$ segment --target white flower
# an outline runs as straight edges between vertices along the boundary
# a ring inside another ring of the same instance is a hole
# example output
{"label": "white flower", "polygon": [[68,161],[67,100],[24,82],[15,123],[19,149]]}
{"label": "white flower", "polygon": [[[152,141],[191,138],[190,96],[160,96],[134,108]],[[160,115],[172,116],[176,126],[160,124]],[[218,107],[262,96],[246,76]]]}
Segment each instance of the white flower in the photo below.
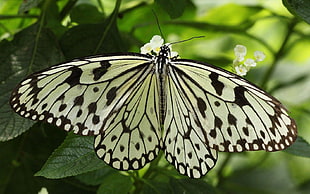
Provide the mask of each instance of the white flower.
{"label": "white flower", "polygon": [[42,187],[40,191],[39,190],[38,194],[48,194],[48,192],[46,188],[44,187]]}
{"label": "white flower", "polygon": [[152,43],[153,48],[161,47],[163,45],[164,41],[164,40],[161,36],[157,35],[154,35],[150,41],[151,45]]}
{"label": "white flower", "polygon": [[145,45],[140,48],[141,52],[141,54],[152,54],[150,53],[154,52],[158,54],[160,50],[160,47],[163,45],[164,41],[161,37],[162,36],[156,35],[154,35],[150,41],[150,42],[145,44]]}
{"label": "white flower", "polygon": [[247,48],[245,46],[241,45],[236,45],[234,49],[234,53],[236,57],[233,61],[233,67],[235,68],[235,72],[239,75],[242,76],[246,75],[246,74],[251,68],[256,66],[258,64],[256,63],[262,61],[265,59],[265,55],[263,52],[259,51],[255,51],[254,53],[254,57],[255,59],[250,58],[244,59],[244,56],[245,58],[247,52]]}
{"label": "white flower", "polygon": [[254,58],[255,58],[257,62],[263,61],[265,59],[266,55],[261,51],[255,51],[254,54]]}
{"label": "white flower", "polygon": [[238,65],[240,66],[235,66],[235,70],[237,74],[241,76],[245,76],[248,70],[247,69],[244,65]]}
{"label": "white flower", "polygon": [[146,43],[145,45],[140,48],[141,54],[145,54],[153,52],[152,51],[152,47],[151,43]]}
{"label": "white flower", "polygon": [[247,48],[245,46],[241,45],[236,45],[234,49],[234,53],[236,57],[237,60],[239,61],[243,61],[245,56],[247,52]]}
{"label": "white flower", "polygon": [[150,41],[151,47],[152,47],[152,51],[156,53],[157,54],[159,53],[160,49],[160,48],[163,44],[164,43],[164,39],[160,36],[158,35],[154,35]]}
{"label": "white flower", "polygon": [[247,67],[255,67],[256,65],[256,63],[254,59],[247,59],[244,61],[244,65]]}

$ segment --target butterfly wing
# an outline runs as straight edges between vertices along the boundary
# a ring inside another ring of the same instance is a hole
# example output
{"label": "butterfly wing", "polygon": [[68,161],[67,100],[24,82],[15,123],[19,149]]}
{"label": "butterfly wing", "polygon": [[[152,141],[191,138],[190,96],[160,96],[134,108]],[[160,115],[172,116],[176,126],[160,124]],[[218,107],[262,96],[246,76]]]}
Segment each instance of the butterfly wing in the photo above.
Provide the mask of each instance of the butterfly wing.
{"label": "butterfly wing", "polygon": [[124,102],[136,86],[140,84],[151,69],[150,64],[151,59],[144,56],[131,54],[125,54],[117,56],[100,56],[81,59],[58,65],[56,65],[42,71],[33,74],[29,76],[18,85],[12,93],[10,102],[13,109],[22,116],[34,120],[39,120],[48,122],[53,124],[68,131],[73,130],[75,134],[86,135],[97,135],[101,133],[105,126],[107,121],[111,114],[121,108]]}
{"label": "butterfly wing", "polygon": [[160,123],[158,107],[159,103],[158,98],[159,98],[157,81],[155,74],[149,73],[133,90],[122,106],[118,111],[114,111],[107,121],[107,126],[103,133],[95,137],[95,149],[98,156],[112,167],[123,170],[130,170],[139,169],[149,162],[156,158],[160,149],[161,135]]}
{"label": "butterfly wing", "polygon": [[200,123],[196,122],[197,118],[195,114],[193,114],[194,111],[184,96],[185,94],[173,77],[168,76],[167,85],[167,103],[166,101],[167,108],[164,126],[163,142],[166,159],[182,174],[194,178],[199,178],[204,175],[213,168],[217,160],[217,151],[209,148],[207,144],[205,144],[205,136],[201,128]]}
{"label": "butterfly wing", "polygon": [[66,63],[54,66],[29,76],[19,84],[12,94],[11,101],[12,108],[21,116],[35,120],[41,120],[55,125],[68,131],[72,130],[76,133],[82,135],[97,135],[95,139],[95,149],[98,156],[114,168],[125,170],[142,168],[148,162],[154,159],[157,155],[159,151],[161,138],[158,111],[158,92],[156,79],[153,70],[153,64],[152,59],[145,55],[133,54],[128,53],[123,55],[100,56],[81,59]]}
{"label": "butterfly wing", "polygon": [[204,142],[210,147],[219,151],[232,152],[240,152],[248,150],[260,150],[273,151],[282,150],[291,145],[295,140],[297,136],[297,131],[295,121],[289,117],[287,111],[279,101],[254,85],[242,78],[229,72],[204,63],[190,60],[175,60],[171,62],[169,70],[170,76],[183,98],[184,104],[189,107],[190,112],[188,117],[185,121],[193,123],[199,127],[192,127],[196,134],[202,134],[198,137],[204,138]]}

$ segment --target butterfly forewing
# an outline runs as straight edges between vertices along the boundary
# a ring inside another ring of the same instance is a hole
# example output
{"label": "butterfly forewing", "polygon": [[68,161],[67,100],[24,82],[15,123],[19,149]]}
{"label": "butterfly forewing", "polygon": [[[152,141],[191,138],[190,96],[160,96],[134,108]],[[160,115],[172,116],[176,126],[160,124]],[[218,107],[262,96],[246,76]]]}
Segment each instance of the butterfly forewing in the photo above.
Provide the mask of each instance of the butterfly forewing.
{"label": "butterfly forewing", "polygon": [[68,131],[74,130],[74,133],[84,135],[95,135],[101,133],[105,125],[105,121],[113,111],[118,111],[135,86],[144,80],[143,74],[150,70],[148,65],[151,60],[145,57],[141,57],[133,55],[120,55],[118,56],[107,56],[87,58],[54,66],[40,72],[31,75],[19,84],[12,94],[11,101],[11,105],[16,112],[22,116],[28,118],[35,120],[42,120],[51,123]]}
{"label": "butterfly forewing", "polygon": [[219,151],[234,152],[239,152],[249,150],[262,150],[271,151],[282,150],[291,145],[295,140],[297,136],[295,121],[288,116],[287,111],[279,101],[262,90],[240,77],[224,70],[221,70],[207,64],[195,61],[187,60],[176,60],[171,62],[172,66],[170,73],[180,84],[184,96],[190,104],[189,107],[192,107],[198,119],[196,120],[202,127],[196,129],[205,131],[205,143],[212,148]]}

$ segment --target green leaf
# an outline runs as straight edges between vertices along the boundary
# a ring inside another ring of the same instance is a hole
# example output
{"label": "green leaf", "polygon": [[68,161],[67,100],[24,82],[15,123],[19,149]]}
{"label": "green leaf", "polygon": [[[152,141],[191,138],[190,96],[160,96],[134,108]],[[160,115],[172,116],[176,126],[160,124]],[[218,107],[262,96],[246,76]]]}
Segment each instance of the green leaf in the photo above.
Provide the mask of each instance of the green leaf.
{"label": "green leaf", "polygon": [[93,6],[94,5],[87,4],[83,3],[85,4],[80,4],[74,7],[71,12],[70,15],[72,22],[75,22],[81,24],[85,24],[94,23],[92,24],[98,23],[102,23],[104,20],[104,14],[99,12],[97,7]]}
{"label": "green leaf", "polygon": [[35,177],[33,176],[41,167],[52,152],[63,140],[66,133],[65,131],[48,124],[40,123],[36,124],[25,134],[7,142],[0,142],[0,166],[2,166],[0,173],[0,193],[37,193],[43,186],[48,188],[50,193],[60,193],[58,192],[52,192],[50,189],[53,184],[55,188],[62,187],[62,192],[64,192],[69,186],[72,192],[73,185],[66,184],[62,181],[52,180],[45,179],[41,177]]}
{"label": "green leaf", "polygon": [[16,34],[11,42],[4,40],[0,43],[0,86],[1,93],[0,94],[0,119],[1,123],[0,128],[0,141],[4,141],[9,140],[19,135],[29,129],[33,122],[22,118],[16,114],[14,114],[9,105],[9,99],[12,89],[28,74],[40,70],[45,67],[49,66],[63,60],[63,55],[53,34],[49,29],[41,28],[38,24],[34,24]]}
{"label": "green leaf", "polygon": [[[162,180],[162,177],[157,177],[156,176],[157,180],[143,180],[148,183],[146,185],[145,183],[143,189],[141,193],[154,194],[171,194],[172,192],[171,186],[169,181],[164,179],[164,177]],[[158,180],[160,181],[157,181]]]}
{"label": "green leaf", "polygon": [[[239,5],[235,3],[228,3],[210,10],[210,12],[209,10],[204,18],[203,16],[203,21],[208,22],[212,24],[223,25],[238,27],[246,25],[253,25],[263,8],[258,6],[249,6]],[[224,14],[221,13],[226,13]]]}
{"label": "green leaf", "polygon": [[[34,123],[34,122],[29,119],[22,118],[22,117],[13,112],[11,108],[8,103],[9,96],[10,92],[5,92],[7,93],[2,93],[0,97],[0,104],[1,102],[0,109],[0,124],[1,122],[0,129],[0,141],[7,141],[12,139],[16,137],[29,129]],[[6,91],[2,88],[5,86],[1,84],[0,87],[0,91]]]}
{"label": "green leaf", "polygon": [[88,172],[105,167],[105,163],[96,156],[94,151],[93,144],[93,137],[85,137],[76,135],[72,133],[67,136],[67,137],[63,143],[55,150],[46,162],[40,171],[35,174],[37,176],[43,176],[47,178],[60,178],[77,175]]}
{"label": "green leaf", "polygon": [[57,1],[53,1],[50,0],[43,3],[45,4],[41,6],[41,20],[43,20],[45,21],[40,23],[44,23],[44,27],[49,29],[52,30],[55,35],[55,36],[59,37],[62,36],[67,29],[66,27],[62,25],[59,10],[59,8],[57,4]]}
{"label": "green leaf", "polygon": [[310,144],[305,140],[301,137],[299,135],[293,145],[284,150],[284,151],[297,156],[307,157],[310,158]]}
{"label": "green leaf", "polygon": [[309,0],[282,0],[283,3],[288,10],[294,15],[300,18],[305,21],[309,24],[310,24],[310,5]]}
{"label": "green leaf", "polygon": [[62,37],[62,41],[61,43],[65,53],[68,58],[71,59],[88,55],[102,54],[105,53],[118,52],[123,51],[128,49],[122,47],[121,40],[116,22],[117,16],[121,1],[117,0],[115,7],[113,11],[109,17],[102,23],[96,24],[82,24],[78,26],[67,31],[67,33]]}
{"label": "green leaf", "polygon": [[256,168],[235,170],[227,177],[217,187],[224,193],[229,193],[233,190],[233,193],[243,193],[260,194],[264,193],[264,194],[297,193],[295,188],[293,179],[292,175],[289,171],[289,166],[287,165],[287,161],[283,160],[278,160],[273,166],[269,165],[263,168],[258,165]]}
{"label": "green leaf", "polygon": [[185,10],[186,6],[187,5],[186,0],[177,0],[179,1],[171,0],[156,0],[155,2],[161,6],[169,15],[172,19],[177,18],[181,16]]}
{"label": "green leaf", "polygon": [[133,185],[132,181],[131,181],[130,177],[123,175],[119,173],[115,173],[107,177],[103,180],[103,184],[101,184],[97,192],[97,194],[127,194],[131,189]]}
{"label": "green leaf", "polygon": [[[107,22],[99,24],[82,24],[78,26],[72,28],[65,33],[61,40],[61,45],[65,54],[67,58],[72,59],[76,58],[90,55],[117,52],[126,50],[126,48],[122,48],[121,39],[118,30],[115,25],[115,23],[112,24],[112,26],[107,26]],[[100,42],[101,39],[103,39],[102,44]],[[107,30],[106,34],[102,33]]]}
{"label": "green leaf", "polygon": [[189,179],[185,178],[187,179],[171,179],[170,182],[170,186],[173,194],[174,193],[176,194],[181,193],[185,194],[202,193],[206,193],[206,190],[209,194],[216,193],[217,193],[215,189],[210,185],[204,181],[203,180]]}
{"label": "green leaf", "polygon": [[119,172],[119,171],[115,169],[108,166],[104,168],[103,168],[93,171],[79,175],[78,175],[74,177],[83,183],[89,185],[100,185],[105,180],[107,176],[111,175],[113,173]]}

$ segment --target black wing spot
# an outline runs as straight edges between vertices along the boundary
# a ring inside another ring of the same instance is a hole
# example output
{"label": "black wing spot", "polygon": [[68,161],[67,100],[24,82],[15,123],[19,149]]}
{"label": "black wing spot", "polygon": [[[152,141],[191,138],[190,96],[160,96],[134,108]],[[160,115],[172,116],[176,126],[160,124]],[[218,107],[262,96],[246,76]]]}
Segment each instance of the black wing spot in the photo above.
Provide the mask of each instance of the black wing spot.
{"label": "black wing spot", "polygon": [[44,103],[41,108],[43,110],[47,107],[47,103]]}
{"label": "black wing spot", "polygon": [[125,148],[123,145],[120,145],[120,151],[123,152]]}
{"label": "black wing spot", "polygon": [[68,104],[61,104],[59,108],[59,112],[61,112],[66,109],[67,105]]}
{"label": "black wing spot", "polygon": [[137,143],[136,142],[135,147],[138,151],[140,149],[140,145],[141,144]]}
{"label": "black wing spot", "polygon": [[81,96],[77,96],[74,100],[74,106],[81,106],[83,104],[84,100],[84,98],[82,94]]}
{"label": "black wing spot", "polygon": [[261,138],[262,136],[265,140],[265,135],[264,131],[260,131]]}
{"label": "black wing spot", "polygon": [[94,91],[95,93],[99,91],[99,88],[98,87],[94,87],[93,89],[93,93]]}
{"label": "black wing spot", "polygon": [[200,147],[199,144],[194,144],[197,150],[200,151]]}
{"label": "black wing spot", "polygon": [[228,127],[227,130],[228,135],[231,137],[232,136],[232,132],[230,127]]}
{"label": "black wing spot", "polygon": [[249,132],[248,127],[243,127],[242,129],[244,134],[247,136],[249,136]]}
{"label": "black wing spot", "polygon": [[92,119],[93,124],[95,124],[95,125],[99,123],[100,121],[100,117],[98,115],[94,115]]}
{"label": "black wing spot", "polygon": [[67,78],[64,82],[69,84],[71,88],[72,87],[79,84],[81,83],[79,81],[81,76],[83,72],[80,68],[73,66],[74,67],[70,67],[69,70],[70,72],[71,70],[71,75],[68,77]]}
{"label": "black wing spot", "polygon": [[215,101],[214,103],[216,107],[219,107],[221,105],[219,101]]}
{"label": "black wing spot", "polygon": [[115,136],[114,134],[111,138],[111,142],[115,141],[117,138],[116,134]]}
{"label": "black wing spot", "polygon": [[252,125],[252,123],[248,117],[247,117],[245,121],[246,121],[247,124]]}
{"label": "black wing spot", "polygon": [[203,117],[204,119],[206,117],[205,112],[207,107],[205,102],[202,98],[198,97],[197,100],[197,105],[201,114]]}
{"label": "black wing spot", "polygon": [[235,99],[235,103],[241,107],[246,105],[250,105],[250,104],[246,98],[245,95],[246,89],[244,87],[240,86],[239,86],[235,88],[234,87]]}
{"label": "black wing spot", "polygon": [[213,72],[209,75],[210,80],[211,78],[211,83],[214,88],[215,89],[217,94],[220,96],[221,96],[223,91],[224,85],[223,83],[218,80],[219,76],[217,73]]}
{"label": "black wing spot", "polygon": [[274,127],[270,127],[269,129],[274,136],[276,135],[276,132]]}
{"label": "black wing spot", "polygon": [[80,108],[79,111],[78,111],[76,116],[79,117],[82,115],[83,112]]}
{"label": "black wing spot", "polygon": [[97,105],[96,102],[92,102],[92,103],[88,105],[88,109],[89,113],[95,113],[97,109]]}
{"label": "black wing spot", "polygon": [[192,152],[189,152],[188,155],[189,159],[192,159]]}
{"label": "black wing spot", "polygon": [[219,117],[215,116],[215,127],[219,128],[220,130],[222,127],[223,122],[222,121]]}
{"label": "black wing spot", "polygon": [[235,116],[229,113],[228,116],[228,121],[230,125],[232,125],[236,126],[236,122],[237,120]]}
{"label": "black wing spot", "polygon": [[40,101],[39,100],[38,98],[34,98],[31,104],[31,106],[33,106]]}
{"label": "black wing spot", "polygon": [[209,134],[210,134],[211,137],[216,138],[217,134],[215,129],[212,129]]}
{"label": "black wing spot", "polygon": [[177,154],[179,155],[181,151],[179,147],[177,149]]}
{"label": "black wing spot", "polygon": [[93,69],[94,81],[96,81],[100,79],[107,71],[107,69],[112,65],[107,61],[101,61],[100,63],[101,67],[100,67]]}
{"label": "black wing spot", "polygon": [[110,105],[115,98],[116,98],[116,94],[117,88],[116,87],[112,87],[107,93],[106,97],[107,101],[107,105]]}

